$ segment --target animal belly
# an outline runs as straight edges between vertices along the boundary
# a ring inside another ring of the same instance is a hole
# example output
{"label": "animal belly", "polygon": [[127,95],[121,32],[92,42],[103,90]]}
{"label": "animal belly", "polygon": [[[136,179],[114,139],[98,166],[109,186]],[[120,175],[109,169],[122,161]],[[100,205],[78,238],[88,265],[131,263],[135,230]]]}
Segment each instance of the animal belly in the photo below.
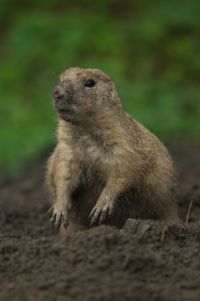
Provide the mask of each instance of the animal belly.
{"label": "animal belly", "polygon": [[105,185],[103,181],[100,181],[100,179],[97,173],[93,173],[93,174],[89,176],[83,175],[85,176],[82,175],[81,181],[77,187],[72,191],[71,196],[72,205],[72,209],[70,213],[73,217],[73,219],[77,220],[80,223],[86,225],[84,226],[89,226],[89,215],[93,207],[96,203],[99,196],[104,186]]}

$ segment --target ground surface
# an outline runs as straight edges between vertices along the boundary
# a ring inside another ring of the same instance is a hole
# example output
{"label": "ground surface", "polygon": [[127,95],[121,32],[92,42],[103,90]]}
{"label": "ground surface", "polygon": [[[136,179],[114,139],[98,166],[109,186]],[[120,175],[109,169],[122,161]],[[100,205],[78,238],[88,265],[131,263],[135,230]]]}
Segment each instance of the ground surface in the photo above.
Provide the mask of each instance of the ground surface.
{"label": "ground surface", "polygon": [[74,300],[78,301],[109,300],[200,300],[200,162],[200,143],[181,143],[170,144],[170,148],[177,164],[180,175],[180,209],[181,217],[185,220],[189,204],[193,201],[188,225],[166,227],[160,223],[151,221],[129,220],[121,231],[111,227],[103,226],[75,234],[63,239],[59,239],[52,233],[46,213],[49,206],[45,191],[42,187],[43,173],[40,169],[28,173],[22,180],[16,182],[8,181],[1,185],[1,200],[0,221],[1,226],[0,239],[0,300],[50,300]]}

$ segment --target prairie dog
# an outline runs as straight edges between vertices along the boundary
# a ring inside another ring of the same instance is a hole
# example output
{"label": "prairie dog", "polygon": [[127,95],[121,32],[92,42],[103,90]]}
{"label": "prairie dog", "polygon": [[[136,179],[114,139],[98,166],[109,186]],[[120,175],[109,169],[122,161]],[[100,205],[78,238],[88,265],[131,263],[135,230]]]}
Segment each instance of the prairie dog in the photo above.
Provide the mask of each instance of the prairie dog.
{"label": "prairie dog", "polygon": [[168,223],[175,223],[179,222],[177,211],[176,179],[173,164],[168,151],[158,138],[137,121],[132,118],[124,109],[120,100],[115,86],[109,76],[97,69],[83,69],[76,67],[67,69],[61,74],[59,82],[54,91],[54,105],[58,115],[58,125],[57,144],[48,162],[47,175],[47,181],[53,204],[51,211],[52,215],[51,220],[56,227],[64,226],[66,233],[88,228],[102,223],[115,225],[119,228],[123,226],[127,218],[158,219]]}

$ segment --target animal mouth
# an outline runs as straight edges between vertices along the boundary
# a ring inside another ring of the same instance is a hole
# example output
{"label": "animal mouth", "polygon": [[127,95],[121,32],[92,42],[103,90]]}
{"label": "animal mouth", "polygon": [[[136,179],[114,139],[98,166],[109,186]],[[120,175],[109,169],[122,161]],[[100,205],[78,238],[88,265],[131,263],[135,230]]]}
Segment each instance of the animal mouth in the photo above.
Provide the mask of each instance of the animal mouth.
{"label": "animal mouth", "polygon": [[75,115],[73,110],[66,108],[68,109],[66,109],[60,108],[62,109],[58,109],[58,113],[60,118],[66,121],[71,123],[75,123]]}
{"label": "animal mouth", "polygon": [[63,114],[70,114],[70,115],[74,113],[73,110],[72,110],[68,108],[67,109],[65,108],[66,109],[62,108],[60,109],[58,109],[58,113],[62,115]]}
{"label": "animal mouth", "polygon": [[67,113],[68,110],[66,109],[60,109],[58,110],[59,114]]}

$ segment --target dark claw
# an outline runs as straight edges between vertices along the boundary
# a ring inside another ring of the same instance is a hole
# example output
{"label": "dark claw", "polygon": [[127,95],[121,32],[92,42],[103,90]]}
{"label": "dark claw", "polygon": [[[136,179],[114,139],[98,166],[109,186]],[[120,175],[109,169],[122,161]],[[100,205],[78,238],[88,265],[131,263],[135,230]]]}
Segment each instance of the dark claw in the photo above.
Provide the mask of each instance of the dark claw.
{"label": "dark claw", "polygon": [[63,214],[62,213],[58,216],[60,217],[57,217],[55,225],[55,226],[57,230],[60,226],[62,222],[63,218]]}
{"label": "dark claw", "polygon": [[52,223],[52,227],[55,229],[58,229],[60,227],[63,217],[62,219],[62,214],[58,217],[56,213],[52,214],[54,213],[51,214],[50,222]]}
{"label": "dark claw", "polygon": [[55,223],[56,217],[55,213],[50,220],[52,227],[52,231],[56,231]]}
{"label": "dark claw", "polygon": [[52,206],[49,210],[48,208],[47,215],[50,219],[51,218],[53,214],[53,208]]}
{"label": "dark claw", "polygon": [[52,220],[50,220],[52,224],[52,228],[55,230],[59,229],[58,228],[57,216],[58,215],[54,214],[51,219]]}
{"label": "dark claw", "polygon": [[55,224],[56,218],[56,214],[52,214],[50,221],[52,224],[53,226]]}

